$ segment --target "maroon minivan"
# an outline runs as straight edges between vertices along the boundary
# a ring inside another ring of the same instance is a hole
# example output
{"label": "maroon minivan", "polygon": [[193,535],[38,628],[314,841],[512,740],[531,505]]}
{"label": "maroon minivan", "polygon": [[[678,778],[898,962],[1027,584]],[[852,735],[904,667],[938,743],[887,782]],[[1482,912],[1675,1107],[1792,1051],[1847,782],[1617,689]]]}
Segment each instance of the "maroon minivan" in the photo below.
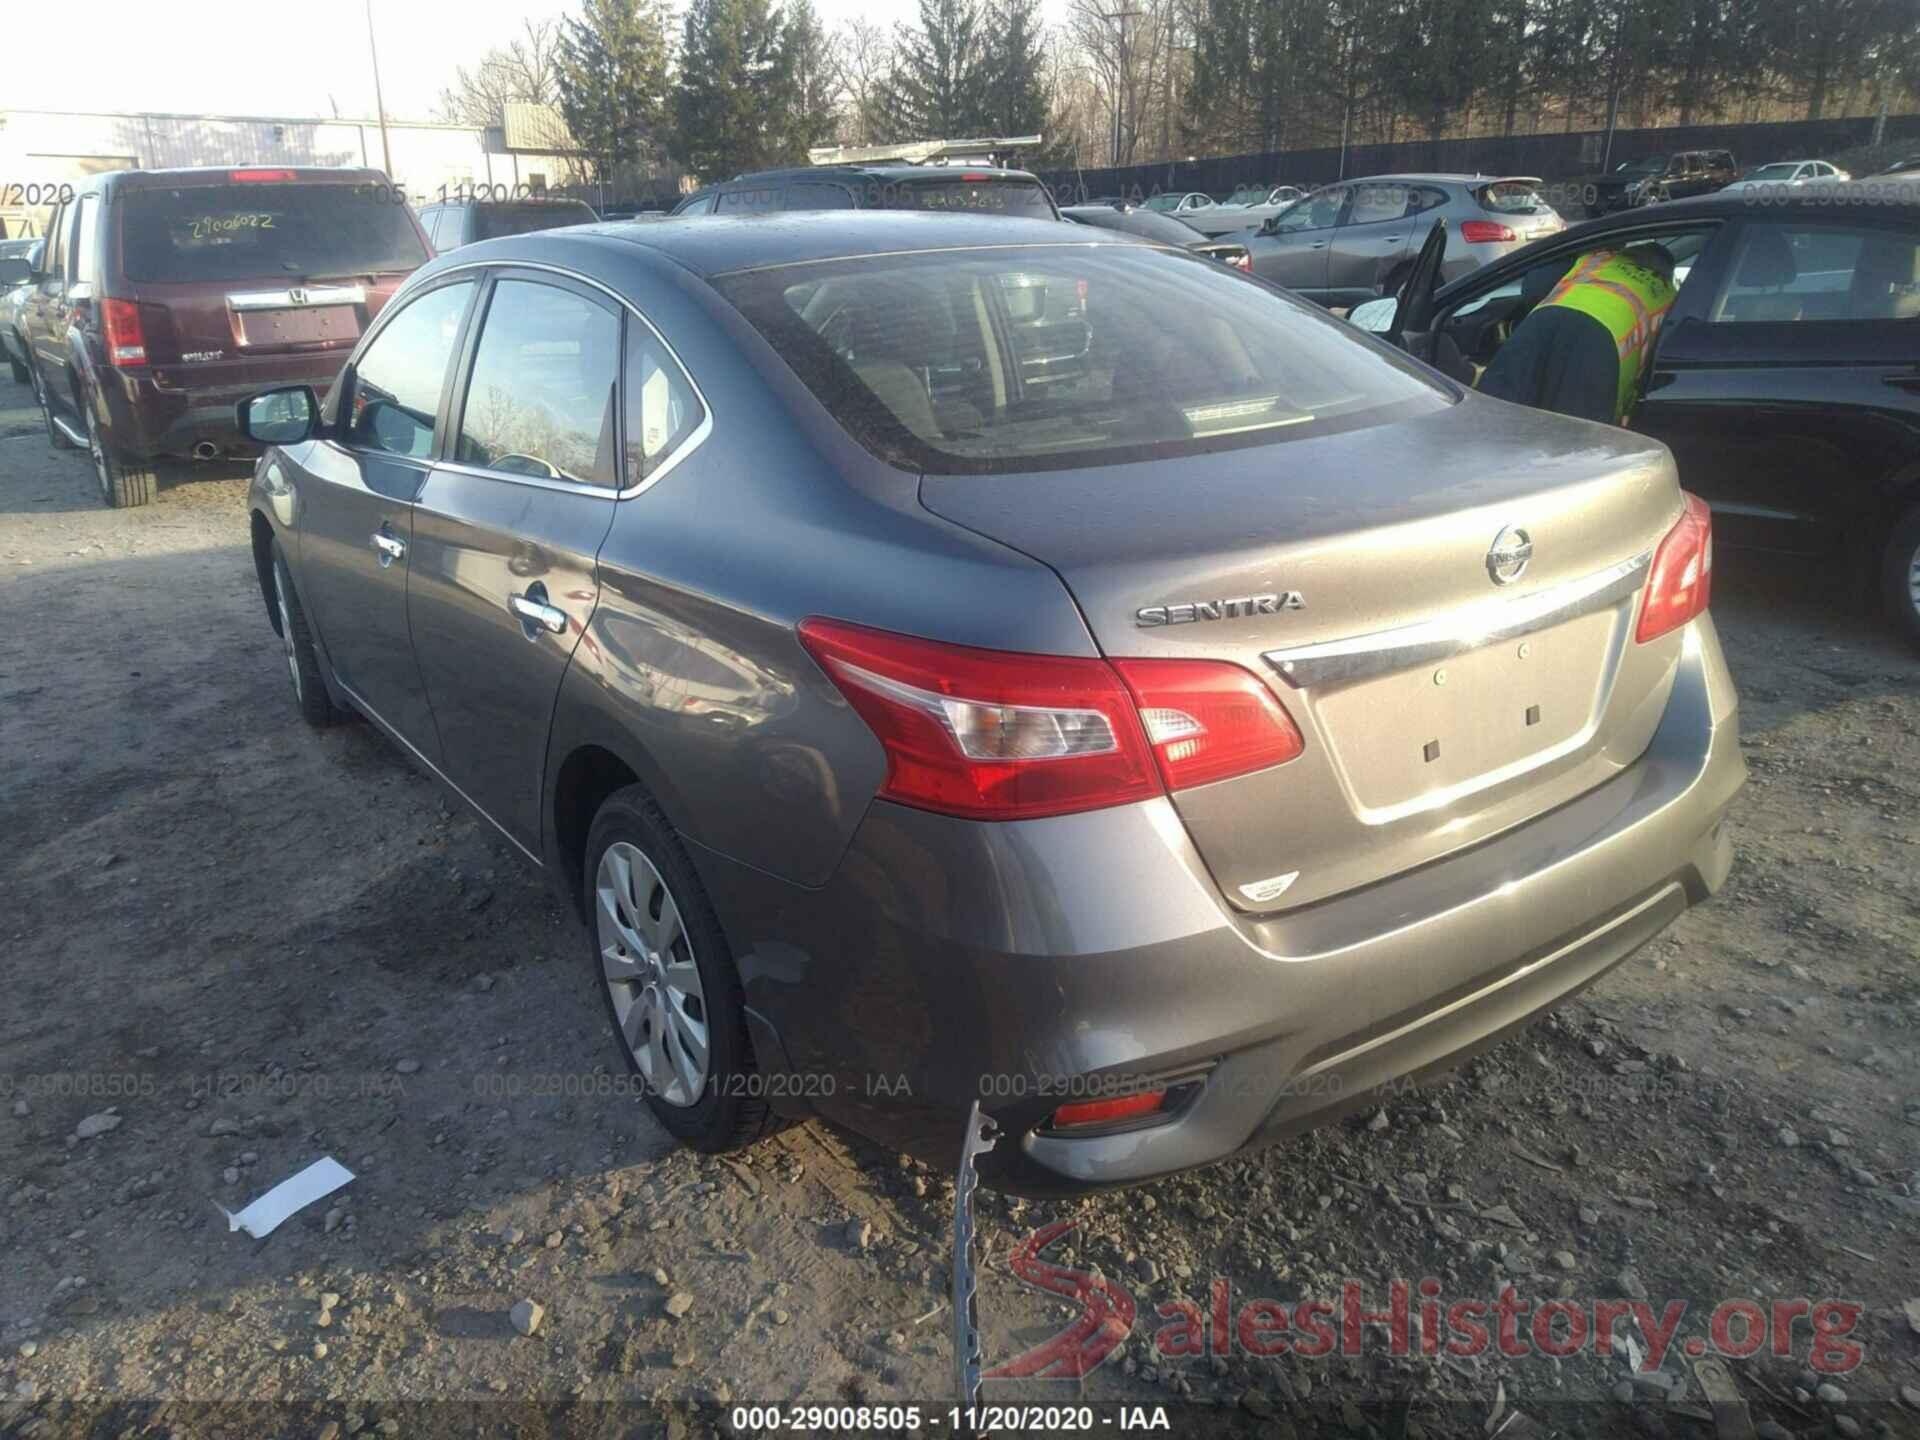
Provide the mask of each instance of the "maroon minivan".
{"label": "maroon minivan", "polygon": [[73,197],[53,212],[42,261],[21,317],[35,392],[53,445],[88,448],[108,505],[139,506],[153,499],[158,462],[243,460],[258,452],[237,430],[236,403],[263,388],[294,382],[326,388],[362,333],[407,275],[429,258],[428,245],[403,196],[379,170],[250,167],[111,172],[75,182]]}

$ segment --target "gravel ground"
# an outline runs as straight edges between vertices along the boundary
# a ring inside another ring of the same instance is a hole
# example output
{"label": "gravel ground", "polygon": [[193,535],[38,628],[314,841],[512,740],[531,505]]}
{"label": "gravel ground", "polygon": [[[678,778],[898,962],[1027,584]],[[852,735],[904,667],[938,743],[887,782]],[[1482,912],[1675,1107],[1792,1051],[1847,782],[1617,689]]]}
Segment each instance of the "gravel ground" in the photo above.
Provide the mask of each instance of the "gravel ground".
{"label": "gravel ground", "polygon": [[[0,965],[0,1434],[359,1434],[494,1429],[674,1434],[726,1424],[732,1403],[933,1403],[948,1430],[947,1177],[813,1125],[721,1162],[674,1151],[638,1100],[606,1093],[620,1072],[577,926],[537,878],[364,725],[315,734],[298,722],[246,552],[243,475],[174,482],[145,511],[104,510],[81,455],[50,451],[27,389],[0,385],[0,693]],[[1346,1124],[1200,1174],[1065,1206],[981,1198],[988,1262],[980,1299],[989,1364],[1006,1361],[1056,1333],[1082,1309],[1014,1275],[1008,1256],[1041,1225],[1073,1222],[1045,1254],[1138,1309],[1124,1348],[1087,1378],[989,1381],[993,1400],[1166,1406],[1175,1431],[1416,1436],[1562,1433],[1712,1433],[1688,1344],[1728,1298],[1857,1301],[1857,1366],[1815,1374],[1804,1320],[1786,1353],[1726,1362],[1765,1435],[1914,1433],[1920,1388],[1920,1190],[1920,984],[1920,662],[1883,629],[1785,568],[1723,554],[1715,609],[1739,685],[1752,783],[1732,817],[1739,859],[1726,891],[1579,1000],[1450,1079]],[[1211,1328],[1215,1301],[1339,1299],[1346,1280],[1384,1311],[1390,1280],[1425,1278],[1452,1300],[1641,1298],[1689,1305],[1656,1377],[1601,1355],[1401,1355],[1372,1327],[1356,1355],[1258,1357]],[[221,1216],[328,1153],[358,1177],[262,1242],[231,1231]],[[1182,1301],[1192,1301],[1202,1353],[1179,1353]]]}

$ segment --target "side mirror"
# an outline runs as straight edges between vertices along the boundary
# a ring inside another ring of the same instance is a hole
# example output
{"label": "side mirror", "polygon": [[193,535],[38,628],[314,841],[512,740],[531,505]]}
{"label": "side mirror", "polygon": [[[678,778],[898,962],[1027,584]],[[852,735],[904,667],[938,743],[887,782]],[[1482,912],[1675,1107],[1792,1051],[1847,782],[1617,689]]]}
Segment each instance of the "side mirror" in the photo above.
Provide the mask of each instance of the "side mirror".
{"label": "side mirror", "polygon": [[26,257],[29,281],[38,282],[43,276],[43,261],[45,253],[45,240],[41,239],[36,241],[29,249]]}
{"label": "side mirror", "polygon": [[1396,296],[1387,296],[1365,302],[1349,311],[1346,319],[1357,328],[1372,334],[1384,334],[1391,330],[1398,311],[1398,300]]}
{"label": "side mirror", "polygon": [[241,402],[238,407],[238,428],[244,437],[257,443],[269,445],[292,445],[311,438],[317,425],[319,404],[313,388],[305,386],[289,386],[266,391]]}

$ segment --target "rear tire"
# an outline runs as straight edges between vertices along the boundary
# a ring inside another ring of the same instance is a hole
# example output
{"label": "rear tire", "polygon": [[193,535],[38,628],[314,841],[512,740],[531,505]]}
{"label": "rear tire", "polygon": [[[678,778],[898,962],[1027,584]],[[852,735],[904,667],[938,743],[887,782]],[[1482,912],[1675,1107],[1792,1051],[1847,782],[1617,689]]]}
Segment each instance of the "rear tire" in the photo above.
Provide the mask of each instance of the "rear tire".
{"label": "rear tire", "polygon": [[1887,547],[1883,563],[1884,596],[1889,612],[1910,642],[1920,647],[1920,504],[1909,510],[1896,527]]}
{"label": "rear tire", "polygon": [[130,508],[151,504],[157,489],[157,478],[150,462],[125,460],[115,455],[100,429],[93,409],[89,406],[87,412],[88,449],[104,501],[110,508]]}
{"label": "rear tire", "polygon": [[743,994],[734,961],[711,902],[663,813],[641,786],[618,790],[603,803],[591,827],[583,859],[583,902],[588,921],[588,959],[594,984],[602,993],[620,1050],[661,1125],[683,1143],[710,1154],[742,1148],[785,1126],[766,1104],[746,1024]]}
{"label": "rear tire", "polygon": [[341,711],[333,704],[327,689],[309,627],[290,575],[280,543],[274,539],[271,551],[271,572],[274,588],[272,599],[277,613],[285,657],[297,705],[304,720],[315,729],[329,728],[342,718]]}

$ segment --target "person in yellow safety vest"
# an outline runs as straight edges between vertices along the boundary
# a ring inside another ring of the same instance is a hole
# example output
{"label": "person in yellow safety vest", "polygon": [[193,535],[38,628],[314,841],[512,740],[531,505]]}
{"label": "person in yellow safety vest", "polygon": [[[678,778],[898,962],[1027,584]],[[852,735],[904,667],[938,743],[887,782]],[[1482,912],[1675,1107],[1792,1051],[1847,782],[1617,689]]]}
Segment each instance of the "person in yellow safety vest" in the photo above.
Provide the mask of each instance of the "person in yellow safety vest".
{"label": "person in yellow safety vest", "polygon": [[1483,373],[1478,388],[1484,394],[1585,419],[1624,424],[1638,394],[1642,372],[1651,357],[1662,319],[1676,298],[1673,257],[1663,246],[1644,242],[1620,251],[1600,250],[1583,255],[1514,330]]}

